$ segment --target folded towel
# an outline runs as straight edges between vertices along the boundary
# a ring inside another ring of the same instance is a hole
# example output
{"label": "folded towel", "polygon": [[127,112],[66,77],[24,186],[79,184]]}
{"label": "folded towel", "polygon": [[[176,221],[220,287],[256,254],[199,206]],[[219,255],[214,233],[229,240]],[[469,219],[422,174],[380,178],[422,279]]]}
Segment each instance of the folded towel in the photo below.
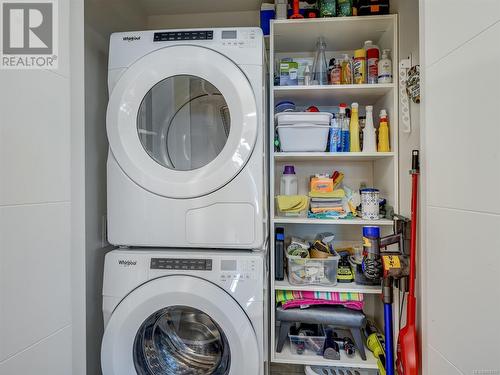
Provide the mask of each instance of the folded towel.
{"label": "folded towel", "polygon": [[364,304],[363,299],[364,295],[360,293],[338,292],[324,292],[302,291],[292,291],[276,290],[276,302],[282,304],[283,308],[290,308],[299,307],[303,308],[312,305],[322,304],[341,305],[351,309],[362,310]]}
{"label": "folded towel", "polygon": [[298,212],[306,210],[308,206],[308,197],[303,195],[298,195],[288,196],[278,195],[277,198],[278,207],[280,211],[285,212]]}
{"label": "folded towel", "polygon": [[332,192],[326,192],[328,193],[320,192],[309,192],[309,197],[314,198],[344,198],[345,196],[345,191],[342,189],[337,189]]}

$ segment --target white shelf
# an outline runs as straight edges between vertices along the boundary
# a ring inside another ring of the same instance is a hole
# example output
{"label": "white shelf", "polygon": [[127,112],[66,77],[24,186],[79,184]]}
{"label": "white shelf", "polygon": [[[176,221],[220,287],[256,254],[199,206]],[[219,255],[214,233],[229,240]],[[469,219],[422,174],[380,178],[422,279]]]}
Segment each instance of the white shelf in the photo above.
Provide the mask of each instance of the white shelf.
{"label": "white shelf", "polygon": [[335,152],[276,152],[273,154],[275,161],[281,161],[286,162],[306,160],[315,161],[328,160],[335,161],[372,161],[387,158],[391,158],[395,156],[395,152],[378,152],[374,153],[352,152],[341,153]]}
{"label": "white shelf", "polygon": [[341,85],[322,85],[300,86],[276,86],[273,88],[275,104],[283,100],[288,100],[293,101],[296,105],[301,106],[317,105],[318,106],[335,106],[343,102],[347,103],[358,102],[361,106],[374,104],[390,92],[396,88],[395,83],[389,84],[363,84]]}
{"label": "white shelf", "polygon": [[384,226],[393,226],[393,220],[386,219],[374,220],[366,220],[358,218],[352,219],[321,219],[302,217],[275,217],[272,221],[276,224],[314,224],[337,225],[361,225]]}
{"label": "white shelf", "polygon": [[328,50],[347,51],[362,47],[365,40],[372,40],[377,43],[387,33],[392,33],[397,15],[383,15],[379,16],[347,17],[329,18],[273,20],[274,34],[274,39],[275,53],[280,52],[298,52],[314,50],[318,36],[323,36],[326,41]]}
{"label": "white shelf", "polygon": [[301,286],[295,285],[290,284],[286,275],[285,274],[285,279],[281,281],[275,280],[274,283],[274,289],[277,290],[305,291],[324,292],[345,292],[352,293],[375,294],[380,294],[382,290],[381,286],[370,286],[362,285],[354,283],[339,283],[333,286],[305,285]]}
{"label": "white shelf", "polygon": [[375,369],[377,368],[377,363],[372,353],[365,347],[365,351],[367,357],[366,361],[363,361],[359,354],[358,350],[353,357],[348,357],[342,350],[340,360],[328,360],[318,355],[299,355],[292,352],[289,341],[284,344],[284,346],[280,354],[276,352],[274,354],[273,362],[279,363],[307,365],[324,366],[352,367],[356,368]]}

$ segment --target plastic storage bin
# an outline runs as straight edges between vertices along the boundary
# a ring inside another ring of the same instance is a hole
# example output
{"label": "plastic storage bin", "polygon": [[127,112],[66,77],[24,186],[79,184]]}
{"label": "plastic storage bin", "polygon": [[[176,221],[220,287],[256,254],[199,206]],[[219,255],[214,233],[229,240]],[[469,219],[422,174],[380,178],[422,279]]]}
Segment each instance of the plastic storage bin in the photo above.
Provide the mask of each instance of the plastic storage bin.
{"label": "plastic storage bin", "polygon": [[324,331],[321,326],[318,326],[317,331],[318,335],[313,336],[295,335],[290,333],[289,335],[291,350],[292,354],[303,355],[323,355],[324,345],[326,338]]}
{"label": "plastic storage bin", "polygon": [[288,274],[289,282],[294,285],[337,285],[337,269],[340,256],[336,254],[325,259],[319,258],[302,258],[298,256],[292,256],[287,254]]}
{"label": "plastic storage bin", "polygon": [[275,114],[277,124],[277,128],[282,152],[323,152],[326,150],[332,114],[324,112],[301,112],[297,113],[284,112]]}

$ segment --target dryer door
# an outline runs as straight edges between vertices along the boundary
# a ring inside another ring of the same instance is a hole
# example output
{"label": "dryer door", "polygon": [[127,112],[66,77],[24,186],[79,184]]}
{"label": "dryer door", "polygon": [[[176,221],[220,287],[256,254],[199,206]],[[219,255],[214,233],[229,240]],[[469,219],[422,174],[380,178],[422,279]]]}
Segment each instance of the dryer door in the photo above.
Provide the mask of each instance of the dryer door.
{"label": "dryer door", "polygon": [[250,84],[244,74],[236,64],[218,52],[200,46],[171,46],[148,54],[129,67],[119,79],[110,96],[107,113],[107,130],[111,151],[124,172],[136,183],[145,189],[159,195],[172,198],[190,198],[206,195],[224,186],[238,174],[251,156],[258,132],[258,118],[256,101]]}
{"label": "dryer door", "polygon": [[103,375],[164,375],[173,374],[236,375],[258,375],[260,360],[258,342],[254,329],[246,314],[234,299],[224,290],[208,281],[195,277],[176,275],[153,280],[137,288],[120,303],[113,313],[107,325],[103,339],[101,356]]}

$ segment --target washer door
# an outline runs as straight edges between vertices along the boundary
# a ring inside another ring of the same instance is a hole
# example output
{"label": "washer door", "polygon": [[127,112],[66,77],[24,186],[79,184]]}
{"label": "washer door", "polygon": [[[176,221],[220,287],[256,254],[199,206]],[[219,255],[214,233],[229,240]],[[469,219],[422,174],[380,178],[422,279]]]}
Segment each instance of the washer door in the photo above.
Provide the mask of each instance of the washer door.
{"label": "washer door", "polygon": [[244,74],[236,64],[218,52],[199,46],[174,46],[161,49],[144,56],[125,71],[112,91],[107,110],[107,130],[111,151],[125,173],[136,183],[150,192],[170,198],[191,198],[206,195],[224,186],[238,174],[248,161],[256,141],[258,129],[257,106],[251,86]]}
{"label": "washer door", "polygon": [[113,313],[105,331],[103,339],[101,356],[103,375],[252,375],[258,374],[260,360],[256,334],[247,316],[235,300],[224,290],[205,280],[188,276],[168,276],[153,280],[137,288],[120,303]]}

